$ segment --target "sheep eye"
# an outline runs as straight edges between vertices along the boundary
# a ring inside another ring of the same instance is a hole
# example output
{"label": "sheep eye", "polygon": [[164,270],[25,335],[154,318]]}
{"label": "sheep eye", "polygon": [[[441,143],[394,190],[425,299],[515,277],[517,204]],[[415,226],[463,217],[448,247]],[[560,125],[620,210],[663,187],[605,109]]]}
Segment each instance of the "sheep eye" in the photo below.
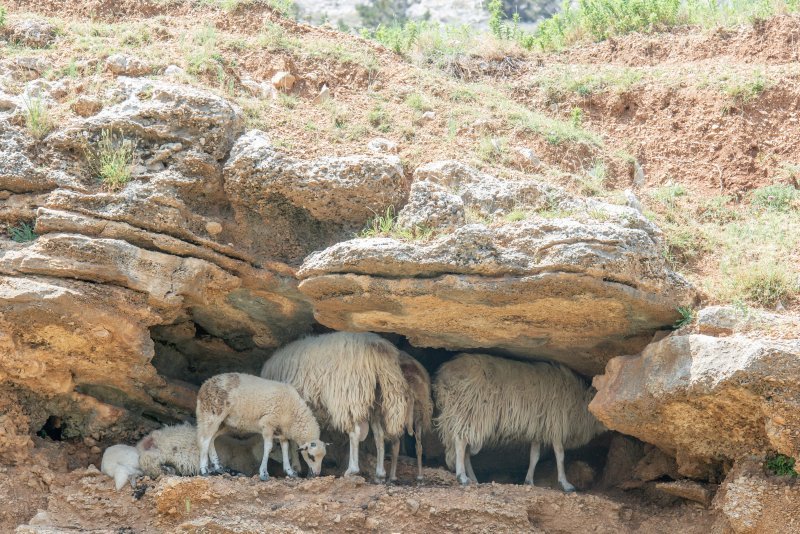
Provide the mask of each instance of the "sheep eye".
{"label": "sheep eye", "polygon": [[312,441],[310,444],[311,447],[316,447],[316,442]]}

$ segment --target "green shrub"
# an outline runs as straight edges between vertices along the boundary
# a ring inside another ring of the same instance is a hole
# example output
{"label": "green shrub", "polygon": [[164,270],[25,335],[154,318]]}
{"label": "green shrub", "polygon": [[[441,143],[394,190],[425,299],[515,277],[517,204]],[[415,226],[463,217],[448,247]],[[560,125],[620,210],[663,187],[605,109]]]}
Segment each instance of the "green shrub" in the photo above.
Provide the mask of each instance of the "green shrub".
{"label": "green shrub", "polygon": [[25,123],[28,130],[33,137],[37,139],[43,139],[53,128],[53,122],[47,107],[44,103],[41,98],[35,97],[23,98],[25,109]]}
{"label": "green shrub", "polygon": [[695,312],[692,306],[680,306],[676,308],[681,317],[675,323],[673,328],[678,329],[690,323],[694,320],[695,316]]}
{"label": "green shrub", "polygon": [[783,212],[788,210],[792,207],[795,200],[800,197],[800,191],[789,185],[769,185],[754,190],[751,195],[751,204],[755,207],[772,211],[776,211]]}
{"label": "green shrub", "polygon": [[7,14],[6,10],[4,6],[0,5],[0,28],[4,27],[6,23],[6,14]]}
{"label": "green shrub", "polygon": [[26,223],[22,223],[17,226],[12,226],[8,228],[8,232],[12,240],[16,242],[21,243],[35,240],[38,237],[32,226]]}
{"label": "green shrub", "polygon": [[115,190],[123,186],[130,181],[132,173],[135,143],[120,136],[115,135],[109,130],[102,130],[98,141],[94,147],[88,150],[87,156],[91,167],[100,180],[111,190]]}
{"label": "green shrub", "polygon": [[786,476],[797,477],[798,473],[795,469],[795,459],[781,454],[777,454],[768,458],[767,458],[765,467],[771,474],[779,476]]}

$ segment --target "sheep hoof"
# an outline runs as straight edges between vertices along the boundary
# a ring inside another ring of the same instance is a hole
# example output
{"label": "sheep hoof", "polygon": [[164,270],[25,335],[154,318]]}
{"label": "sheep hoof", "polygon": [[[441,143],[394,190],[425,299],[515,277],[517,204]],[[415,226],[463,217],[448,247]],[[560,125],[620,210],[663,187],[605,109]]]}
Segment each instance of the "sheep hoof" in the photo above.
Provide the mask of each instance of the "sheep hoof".
{"label": "sheep hoof", "polygon": [[416,478],[416,481],[421,482],[425,481],[424,480],[424,476],[420,475],[419,474]]}
{"label": "sheep hoof", "polygon": [[360,471],[357,470],[353,471],[347,470],[344,474],[343,476],[346,477],[350,477],[359,476],[360,472]]}
{"label": "sheep hoof", "polygon": [[260,480],[265,482],[269,480],[269,478],[270,478],[268,474],[264,473],[265,474],[260,474],[259,477]]}
{"label": "sheep hoof", "polygon": [[460,475],[457,477],[460,484],[464,486],[469,485],[471,481],[470,480],[466,475]]}
{"label": "sheep hoof", "polygon": [[572,485],[568,483],[566,484],[562,484],[562,488],[565,493],[572,493],[576,491],[576,488]]}
{"label": "sheep hoof", "polygon": [[532,480],[526,479],[524,483],[526,485],[531,486],[535,486],[534,481]]}
{"label": "sheep hoof", "polygon": [[292,470],[291,470],[286,473],[286,477],[294,479],[299,477],[298,473],[296,471]]}

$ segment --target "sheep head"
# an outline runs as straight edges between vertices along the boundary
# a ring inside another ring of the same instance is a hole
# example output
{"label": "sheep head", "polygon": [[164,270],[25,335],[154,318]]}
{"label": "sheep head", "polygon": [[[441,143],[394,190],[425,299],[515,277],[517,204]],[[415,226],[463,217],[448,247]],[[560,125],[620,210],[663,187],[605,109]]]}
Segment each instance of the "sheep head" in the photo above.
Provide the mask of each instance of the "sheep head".
{"label": "sheep head", "polygon": [[315,440],[300,445],[298,449],[301,453],[305,461],[309,467],[309,476],[315,476],[319,475],[321,471],[322,461],[326,453],[326,445],[323,441]]}

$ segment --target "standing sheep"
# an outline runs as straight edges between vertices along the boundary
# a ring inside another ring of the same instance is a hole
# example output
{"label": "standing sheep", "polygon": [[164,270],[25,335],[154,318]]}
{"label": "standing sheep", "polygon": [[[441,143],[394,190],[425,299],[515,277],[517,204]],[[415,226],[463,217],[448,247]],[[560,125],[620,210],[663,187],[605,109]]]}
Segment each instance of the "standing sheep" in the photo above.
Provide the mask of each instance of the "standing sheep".
{"label": "standing sheep", "polygon": [[289,463],[289,440],[296,442],[310,470],[309,475],[314,477],[320,473],[322,460],[326,452],[324,443],[319,438],[319,426],[312,412],[294,388],[290,385],[240,373],[228,373],[214,376],[203,383],[197,396],[197,441],[200,452],[200,474],[209,475],[208,463],[210,458],[215,470],[219,472],[222,468],[214,443],[215,438],[229,430],[245,433],[256,432],[262,434],[264,450],[259,470],[260,480],[268,480],[267,464],[272,445],[273,438],[277,435],[281,446],[284,470],[289,477],[296,477],[297,473]]}
{"label": "standing sheep", "polygon": [[[423,480],[422,452],[422,434],[430,430],[433,412],[433,403],[431,397],[431,381],[427,370],[415,359],[403,351],[399,351],[399,359],[402,371],[408,385],[409,399],[406,427],[408,434],[415,437],[415,446],[418,470],[417,480]],[[390,475],[389,479],[393,481],[397,479],[396,471],[400,445],[400,438],[396,437],[392,442]]]}
{"label": "standing sheep", "polygon": [[526,363],[480,354],[461,354],[439,368],[434,385],[434,393],[440,413],[436,420],[436,426],[446,449],[447,466],[452,469],[454,462],[457,477],[460,483],[477,482],[469,457],[478,453],[485,445],[494,446],[517,442],[531,442],[530,463],[525,482],[532,485],[534,471],[539,458],[541,443],[552,444],[556,457],[559,483],[566,492],[575,491],[574,486],[567,481],[564,468],[564,450],[583,446],[605,429],[587,409],[593,393],[577,375],[562,365],[542,362]]}
{"label": "standing sheep", "polygon": [[376,479],[385,479],[386,473],[384,466],[385,438],[394,439],[403,434],[408,414],[408,387],[399,363],[399,349],[376,334],[336,332],[297,340],[276,351],[264,364],[260,376],[290,384],[305,398],[323,421],[334,430],[349,434],[349,461],[345,476],[359,474],[358,446],[365,439],[371,426],[377,451]]}
{"label": "standing sheep", "polygon": [[139,455],[137,449],[131,446],[119,444],[108,447],[104,452],[101,462],[101,472],[114,479],[117,492],[128,482],[133,486],[135,479],[143,474],[139,464]]}
{"label": "standing sheep", "polygon": [[[180,476],[195,476],[199,473],[198,459],[200,452],[198,445],[196,426],[187,423],[177,425],[167,426],[153,431],[138,442],[136,447],[139,452],[139,465],[144,474],[153,478],[157,477],[163,470],[168,469]],[[263,454],[263,438],[258,434],[242,440],[223,435],[215,439],[215,448],[220,458],[220,463],[227,468],[250,475],[257,471]],[[278,462],[282,461],[281,451],[271,450],[270,458]],[[293,459],[292,468],[299,470]]]}

